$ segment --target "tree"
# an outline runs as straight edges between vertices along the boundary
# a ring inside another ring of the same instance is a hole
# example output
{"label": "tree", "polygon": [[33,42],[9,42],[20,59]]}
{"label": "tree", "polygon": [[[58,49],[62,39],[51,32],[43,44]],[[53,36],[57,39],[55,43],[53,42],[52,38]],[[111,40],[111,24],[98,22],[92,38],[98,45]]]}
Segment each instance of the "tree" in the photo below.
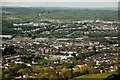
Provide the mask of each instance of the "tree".
{"label": "tree", "polygon": [[88,71],[89,74],[94,74],[99,73],[99,70],[93,68],[89,68]]}
{"label": "tree", "polygon": [[77,71],[72,73],[72,77],[75,77],[83,75],[79,72],[81,71]]}
{"label": "tree", "polygon": [[110,65],[113,66],[114,64],[113,60],[112,62],[111,60]]}
{"label": "tree", "polygon": [[23,78],[23,74],[22,73],[24,69],[21,69],[17,71],[18,75],[22,76]]}
{"label": "tree", "polygon": [[9,74],[5,74],[3,78],[5,80],[10,80],[11,78],[10,74],[8,73]]}
{"label": "tree", "polygon": [[116,60],[115,63],[116,66],[118,66],[119,62],[119,60]]}
{"label": "tree", "polygon": [[73,62],[75,65],[82,65],[83,64],[82,60],[78,60],[74,59]]}
{"label": "tree", "polygon": [[12,61],[11,63],[10,61],[10,65],[13,66],[16,64]]}
{"label": "tree", "polygon": [[119,68],[115,71],[119,74],[120,74],[120,67],[118,67]]}
{"label": "tree", "polygon": [[63,68],[61,71],[60,76],[66,80],[71,78],[72,76],[72,75],[69,69]]}
{"label": "tree", "polygon": [[15,64],[12,69],[13,72],[15,72],[19,70],[20,68],[20,64]]}
{"label": "tree", "polygon": [[76,55],[76,53],[74,53],[71,55],[75,57]]}
{"label": "tree", "polygon": [[6,46],[3,52],[3,55],[9,55],[16,54],[16,52],[14,46],[9,45],[11,46]]}
{"label": "tree", "polygon": [[93,45],[93,50],[96,51],[96,47],[94,46]]}
{"label": "tree", "polygon": [[88,73],[87,69],[86,69],[82,67],[80,67],[80,70],[81,74],[87,74]]}
{"label": "tree", "polygon": [[102,66],[106,67],[107,65],[107,63],[106,62],[102,62],[101,65]]}
{"label": "tree", "polygon": [[32,71],[28,68],[23,68],[25,69],[20,69],[17,73],[24,75],[28,73],[29,75],[31,72]]}

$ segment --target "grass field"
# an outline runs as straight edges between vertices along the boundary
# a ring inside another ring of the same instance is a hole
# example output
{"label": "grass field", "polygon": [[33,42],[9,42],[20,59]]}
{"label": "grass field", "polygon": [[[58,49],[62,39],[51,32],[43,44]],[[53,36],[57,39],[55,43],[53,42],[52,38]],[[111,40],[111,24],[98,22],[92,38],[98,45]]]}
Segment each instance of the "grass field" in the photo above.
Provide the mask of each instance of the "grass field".
{"label": "grass field", "polygon": [[114,72],[115,73],[112,72],[110,73],[104,73],[92,74],[85,75],[81,76],[71,79],[72,80],[103,80],[109,76],[113,74],[118,74]]}
{"label": "grass field", "polygon": [[54,62],[54,60],[50,60],[42,59],[38,59],[34,60],[36,61],[44,63],[49,63]]}

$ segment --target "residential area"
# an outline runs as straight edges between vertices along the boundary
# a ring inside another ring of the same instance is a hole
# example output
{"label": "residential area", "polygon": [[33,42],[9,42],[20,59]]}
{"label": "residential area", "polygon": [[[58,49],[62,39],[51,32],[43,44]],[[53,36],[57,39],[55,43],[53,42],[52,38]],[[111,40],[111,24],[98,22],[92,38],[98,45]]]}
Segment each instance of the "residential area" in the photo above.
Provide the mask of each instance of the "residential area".
{"label": "residential area", "polygon": [[107,9],[99,9],[69,8],[55,8],[49,7],[51,8],[41,7],[4,7],[2,11],[3,16],[2,17],[2,33],[0,36],[0,46],[1,58],[0,67],[1,71],[0,72],[3,80],[21,79],[50,80],[82,80],[86,79],[109,80],[119,80],[120,72],[120,50],[119,43],[120,45],[119,38],[119,26],[120,22],[118,20],[118,13],[116,9],[115,10]]}

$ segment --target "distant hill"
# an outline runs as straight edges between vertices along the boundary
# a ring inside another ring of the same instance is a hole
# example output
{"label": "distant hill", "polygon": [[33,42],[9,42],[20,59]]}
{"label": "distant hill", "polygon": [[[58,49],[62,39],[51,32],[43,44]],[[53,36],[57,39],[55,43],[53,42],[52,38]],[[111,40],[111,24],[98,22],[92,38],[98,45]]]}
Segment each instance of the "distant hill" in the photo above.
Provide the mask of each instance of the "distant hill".
{"label": "distant hill", "polygon": [[[37,20],[44,19],[52,19],[67,20],[85,20],[94,19],[98,18],[102,20],[117,20],[118,18],[118,11],[112,9],[106,10],[105,10],[101,8],[102,9],[97,8],[99,9],[95,8],[91,9],[87,8],[64,8],[60,7],[56,8],[58,7],[54,8],[50,7],[51,8],[45,7],[8,7],[10,8],[6,7],[3,7],[3,11],[14,13],[17,15],[13,16],[15,15],[5,15],[5,17],[9,17],[11,16],[15,18],[16,17],[18,17],[24,19],[39,19]],[[41,14],[41,16],[38,15]]]}

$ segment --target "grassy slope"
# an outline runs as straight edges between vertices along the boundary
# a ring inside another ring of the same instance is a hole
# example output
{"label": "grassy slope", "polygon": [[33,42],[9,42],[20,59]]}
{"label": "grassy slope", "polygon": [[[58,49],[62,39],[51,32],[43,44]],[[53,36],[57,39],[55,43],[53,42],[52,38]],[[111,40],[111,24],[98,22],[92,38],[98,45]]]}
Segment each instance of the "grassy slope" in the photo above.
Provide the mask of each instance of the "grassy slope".
{"label": "grassy slope", "polygon": [[94,78],[94,80],[102,80],[113,74],[117,74],[114,72],[115,73],[112,72],[110,73],[104,73],[92,74],[85,75],[81,76],[71,79],[72,80],[90,80]]}

